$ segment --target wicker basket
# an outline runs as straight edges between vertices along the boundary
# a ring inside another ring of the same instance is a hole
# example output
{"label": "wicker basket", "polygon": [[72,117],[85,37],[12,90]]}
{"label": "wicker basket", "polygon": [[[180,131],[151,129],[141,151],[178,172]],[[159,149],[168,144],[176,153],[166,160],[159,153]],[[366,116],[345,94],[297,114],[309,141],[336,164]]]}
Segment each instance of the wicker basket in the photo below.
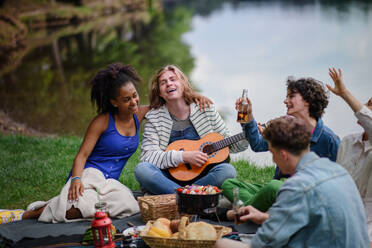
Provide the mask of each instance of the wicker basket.
{"label": "wicker basket", "polygon": [[159,195],[139,197],[137,198],[141,214],[142,219],[145,223],[150,220],[155,220],[159,218],[164,217],[170,219],[174,219],[179,217],[178,209],[176,202],[176,194],[166,194],[164,195]]}
{"label": "wicker basket", "polygon": [[[141,232],[141,237],[145,242],[146,244],[152,248],[213,248],[215,244],[216,240],[191,240],[183,239],[169,238],[165,238],[149,236],[148,237],[146,233]],[[223,226],[213,225],[217,231],[218,237],[219,238],[231,232],[232,230],[231,228]],[[154,221],[150,221],[151,225]]]}

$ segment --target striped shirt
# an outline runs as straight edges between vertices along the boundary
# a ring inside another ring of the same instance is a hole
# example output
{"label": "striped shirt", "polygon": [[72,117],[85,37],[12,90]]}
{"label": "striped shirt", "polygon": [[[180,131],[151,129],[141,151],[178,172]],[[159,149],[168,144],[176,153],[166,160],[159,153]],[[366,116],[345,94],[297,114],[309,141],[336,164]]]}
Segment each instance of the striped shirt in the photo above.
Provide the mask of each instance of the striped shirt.
{"label": "striped shirt", "polygon": [[[148,112],[145,117],[147,119],[142,137],[141,154],[140,158],[142,162],[148,162],[155,165],[161,169],[165,169],[171,167],[177,167],[178,164],[183,162],[182,155],[182,151],[171,150],[169,151],[164,151],[168,145],[173,124],[173,121],[166,106],[164,105],[158,109],[153,109]],[[203,111],[195,104],[193,102],[190,106],[190,119],[199,136],[202,137],[209,133],[214,132],[220,133],[223,137],[229,137],[230,133],[221,117],[214,107],[212,106]],[[242,151],[248,148],[248,141],[246,139],[229,146],[230,152],[234,153]]]}

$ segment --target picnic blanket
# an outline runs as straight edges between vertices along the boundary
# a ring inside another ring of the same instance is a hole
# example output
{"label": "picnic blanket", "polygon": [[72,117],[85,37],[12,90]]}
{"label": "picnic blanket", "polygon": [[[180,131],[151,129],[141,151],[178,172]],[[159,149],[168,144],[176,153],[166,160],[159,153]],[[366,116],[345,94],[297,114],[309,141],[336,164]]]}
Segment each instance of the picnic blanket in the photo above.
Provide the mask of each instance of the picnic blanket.
{"label": "picnic blanket", "polygon": [[[26,247],[49,246],[60,244],[73,243],[80,243],[85,232],[92,222],[86,221],[64,223],[46,223],[35,220],[24,220],[0,225],[0,247],[2,243],[6,245],[6,247]],[[219,222],[206,219],[199,219],[212,224],[228,226],[241,233],[255,233],[259,226],[250,222],[235,226],[230,222],[225,221]],[[128,221],[136,225],[145,225],[141,218],[141,214],[137,214],[121,219],[113,219],[113,224],[120,233],[128,227]]]}

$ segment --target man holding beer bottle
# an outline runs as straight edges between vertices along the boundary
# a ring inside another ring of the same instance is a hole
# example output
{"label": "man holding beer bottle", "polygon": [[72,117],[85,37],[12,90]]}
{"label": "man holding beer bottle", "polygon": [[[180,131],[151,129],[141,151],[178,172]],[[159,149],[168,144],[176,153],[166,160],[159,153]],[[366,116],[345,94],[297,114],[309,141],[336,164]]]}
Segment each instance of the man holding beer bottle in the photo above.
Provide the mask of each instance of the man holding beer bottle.
{"label": "man holding beer bottle", "polygon": [[[312,78],[304,78],[296,79],[289,77],[287,81],[287,94],[284,103],[287,108],[287,115],[303,120],[312,133],[310,145],[310,150],[314,152],[321,157],[326,157],[335,162],[340,139],[333,131],[323,124],[321,117],[328,104],[328,94],[322,82]],[[246,183],[237,179],[228,179],[223,183],[222,188],[225,196],[231,201],[233,200],[233,188],[238,187],[240,190],[240,196],[245,205],[251,205],[263,212],[268,210],[275,201],[276,194],[282,183],[279,179],[292,176],[288,174],[283,174],[277,166],[275,173],[274,179],[265,184],[251,183]],[[247,119],[244,121],[240,121],[243,129],[248,140],[252,150],[256,152],[263,152],[269,150],[268,143],[262,136],[259,130],[259,127],[253,117],[252,108],[252,103],[248,97],[241,97],[236,102],[236,107],[238,111],[242,106],[245,100],[248,104],[247,113]]]}

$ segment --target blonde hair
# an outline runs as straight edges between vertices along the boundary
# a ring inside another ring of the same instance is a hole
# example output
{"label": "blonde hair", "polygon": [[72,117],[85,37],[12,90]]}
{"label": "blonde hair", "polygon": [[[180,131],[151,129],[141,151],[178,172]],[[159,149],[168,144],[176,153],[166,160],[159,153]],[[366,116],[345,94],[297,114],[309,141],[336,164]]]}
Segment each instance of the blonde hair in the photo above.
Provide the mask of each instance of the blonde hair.
{"label": "blonde hair", "polygon": [[166,65],[157,71],[157,72],[153,77],[151,81],[150,102],[150,107],[156,109],[160,108],[161,106],[165,104],[165,100],[160,96],[159,83],[159,79],[161,75],[167,71],[172,71],[179,78],[182,83],[184,87],[183,97],[188,105],[192,103],[193,101],[194,91],[187,77],[177,66],[173,65]]}

